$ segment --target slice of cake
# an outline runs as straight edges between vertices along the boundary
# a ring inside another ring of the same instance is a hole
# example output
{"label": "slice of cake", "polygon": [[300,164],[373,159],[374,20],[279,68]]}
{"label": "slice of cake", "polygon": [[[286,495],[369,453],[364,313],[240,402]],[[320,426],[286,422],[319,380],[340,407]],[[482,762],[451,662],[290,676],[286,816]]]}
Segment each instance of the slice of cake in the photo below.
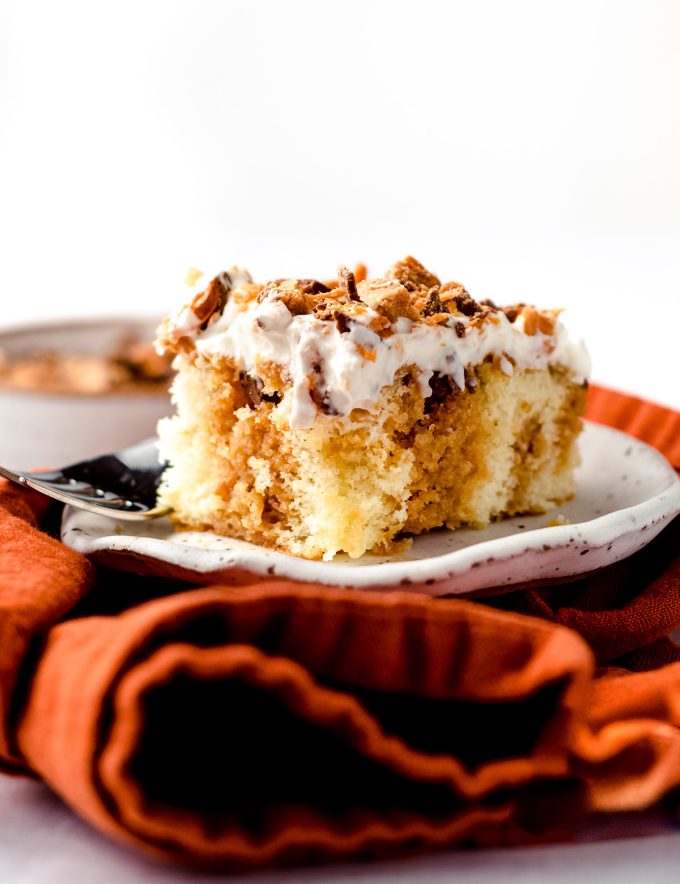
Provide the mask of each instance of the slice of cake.
{"label": "slice of cake", "polygon": [[483,526],[506,515],[543,512],[571,497],[589,362],[584,346],[570,339],[555,310],[541,311],[523,304],[500,308],[488,301],[476,302],[458,282],[443,283],[411,257],[374,280],[340,267],[339,280],[281,279],[257,285],[245,271],[235,268],[212,279],[193,275],[195,295],[189,304],[161,325],[157,347],[176,354],[173,395],[178,413],[160,424],[161,454],[170,462],[160,492],[160,502],[173,508],[176,523],[262,544],[301,557],[330,559],[341,550],[353,557],[398,549],[406,536],[442,526]]}

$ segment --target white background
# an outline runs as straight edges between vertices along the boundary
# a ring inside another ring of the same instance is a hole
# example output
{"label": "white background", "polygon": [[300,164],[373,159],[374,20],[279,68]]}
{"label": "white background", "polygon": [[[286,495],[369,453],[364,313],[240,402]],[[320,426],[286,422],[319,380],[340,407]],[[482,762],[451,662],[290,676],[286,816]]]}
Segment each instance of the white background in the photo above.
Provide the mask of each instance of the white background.
{"label": "white background", "polygon": [[298,0],[119,0],[112,4],[71,0],[0,0],[0,324],[61,315],[168,312],[182,298],[181,281],[187,266],[246,264],[255,277],[331,275],[339,262],[365,261],[376,274],[409,251],[444,277],[461,280],[475,296],[569,307],[576,328],[584,330],[592,351],[596,379],[678,405],[677,331],[680,315],[680,4],[674,0],[577,0],[561,3],[528,0],[463,2],[356,0],[330,3]]}

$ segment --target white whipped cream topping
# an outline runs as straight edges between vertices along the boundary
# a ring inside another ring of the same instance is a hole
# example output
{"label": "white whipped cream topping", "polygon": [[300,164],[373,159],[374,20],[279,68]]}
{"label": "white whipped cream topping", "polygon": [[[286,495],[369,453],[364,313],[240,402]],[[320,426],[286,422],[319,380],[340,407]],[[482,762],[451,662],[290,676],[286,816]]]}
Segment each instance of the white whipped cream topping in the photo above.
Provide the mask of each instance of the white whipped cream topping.
{"label": "white whipped cream topping", "polygon": [[[432,393],[428,383],[435,372],[449,376],[461,390],[465,384],[465,367],[481,364],[490,353],[499,355],[501,369],[510,376],[514,370],[510,358],[521,368],[544,369],[551,364],[558,364],[570,370],[575,381],[582,382],[590,372],[590,361],[583,342],[572,340],[562,322],[556,321],[554,335],[524,333],[522,316],[512,323],[500,311],[496,316],[497,322],[487,321],[473,326],[467,317],[456,314],[445,324],[433,326],[400,318],[395,325],[395,334],[382,338],[367,325],[377,314],[369,307],[351,322],[349,330],[341,334],[334,321],[320,320],[311,314],[293,315],[273,290],[262,302],[252,301],[245,306],[231,297],[222,315],[200,333],[181,310],[172,325],[195,340],[196,351],[206,355],[220,355],[232,358],[242,370],[257,377],[259,363],[270,361],[284,366],[292,380],[289,419],[291,428],[302,429],[312,426],[319,412],[310,394],[310,380],[323,393],[331,414],[347,415],[355,408],[371,410],[378,404],[382,388],[392,383],[398,370],[411,364],[419,368],[418,380],[425,398]],[[465,326],[465,335],[460,338],[455,329],[457,322]]]}
{"label": "white whipped cream topping", "polygon": [[[179,300],[185,301],[189,299],[177,312],[170,317],[169,324],[176,338],[187,337],[193,339],[199,336],[202,322],[192,308],[192,302],[195,297],[203,293],[210,282],[217,276],[221,276],[225,284],[229,290],[234,290],[253,281],[247,270],[237,267],[233,267],[228,271],[224,272],[207,274],[194,268],[189,269]],[[161,354],[163,349],[157,342],[156,349]]]}

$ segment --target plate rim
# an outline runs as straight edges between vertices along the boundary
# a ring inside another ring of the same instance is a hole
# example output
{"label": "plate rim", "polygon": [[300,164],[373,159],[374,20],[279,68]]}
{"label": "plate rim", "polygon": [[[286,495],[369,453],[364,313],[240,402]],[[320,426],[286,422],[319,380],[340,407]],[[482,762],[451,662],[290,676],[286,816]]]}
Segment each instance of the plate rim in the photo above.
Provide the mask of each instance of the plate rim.
{"label": "plate rim", "polygon": [[[623,437],[648,453],[667,474],[668,482],[663,490],[645,500],[586,521],[532,529],[520,535],[515,534],[480,541],[464,548],[427,558],[366,565],[351,565],[303,559],[263,547],[217,551],[174,544],[164,539],[122,534],[93,536],[78,528],[76,537],[70,536],[69,521],[79,510],[66,506],[62,515],[61,538],[66,545],[86,555],[99,558],[105,553],[143,557],[205,576],[239,568],[259,577],[296,580],[307,583],[380,589],[415,584],[436,584],[467,573],[492,558],[484,554],[493,544],[494,559],[507,561],[529,552],[541,550],[548,542],[551,550],[563,549],[574,545],[598,550],[639,531],[634,524],[658,526],[657,531],[647,531],[648,538],[638,549],[653,539],[665,525],[680,512],[680,477],[662,453],[648,444],[620,430],[591,421],[583,421],[587,426],[596,428],[596,432]],[[583,569],[569,569],[569,575],[576,576],[594,570],[583,561]],[[148,546],[144,551],[134,548],[140,539]],[[518,536],[523,539],[522,550],[516,551]],[[191,566],[181,560],[192,557]],[[303,575],[295,573],[299,567],[303,569]],[[168,546],[175,555],[167,556]],[[583,537],[584,528],[589,536]]]}

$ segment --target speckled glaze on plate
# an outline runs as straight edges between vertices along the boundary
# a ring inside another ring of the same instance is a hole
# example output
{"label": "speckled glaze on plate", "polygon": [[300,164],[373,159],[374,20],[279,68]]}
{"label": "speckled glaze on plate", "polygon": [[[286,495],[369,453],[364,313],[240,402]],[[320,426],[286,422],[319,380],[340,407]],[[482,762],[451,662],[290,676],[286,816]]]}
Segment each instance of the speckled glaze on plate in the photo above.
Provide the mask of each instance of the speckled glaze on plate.
{"label": "speckled glaze on plate", "polygon": [[[621,432],[587,422],[580,440],[582,463],[576,474],[576,498],[548,514],[518,517],[498,522],[481,531],[469,529],[433,531],[415,538],[411,550],[394,556],[366,555],[354,561],[343,555],[330,562],[310,561],[276,552],[248,543],[203,532],[177,532],[168,519],[136,524],[122,522],[66,507],[62,524],[62,542],[111,568],[205,584],[248,583],[271,577],[363,589],[386,590],[404,587],[434,596],[480,593],[540,582],[564,581],[628,557],[646,545],[680,510],[680,480],[671,466],[655,449]],[[548,526],[559,515],[569,520],[567,524]]]}

